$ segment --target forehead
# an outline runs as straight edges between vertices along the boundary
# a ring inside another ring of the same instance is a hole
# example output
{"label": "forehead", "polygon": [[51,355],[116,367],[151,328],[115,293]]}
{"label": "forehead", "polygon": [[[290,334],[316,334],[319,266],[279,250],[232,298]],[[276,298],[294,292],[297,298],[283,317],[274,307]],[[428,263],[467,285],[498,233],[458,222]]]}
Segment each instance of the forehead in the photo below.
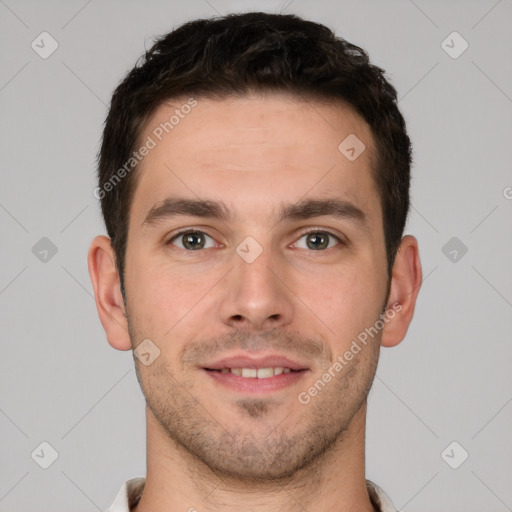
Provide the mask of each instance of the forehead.
{"label": "forehead", "polygon": [[[349,106],[341,102],[324,102],[295,99],[285,94],[259,95],[253,94],[219,100],[186,98],[161,105],[147,124],[140,139],[143,143],[151,139],[154,145],[139,165],[140,176],[131,210],[138,220],[156,203],[171,195],[199,198],[221,199],[238,207],[252,208],[253,215],[264,205],[275,204],[283,199],[298,200],[311,193],[318,197],[343,197],[363,204],[369,195],[377,196],[371,170],[375,156],[374,141],[369,125]],[[364,149],[357,159],[351,161],[342,151],[348,149],[342,144],[345,140],[362,142]],[[375,206],[365,205],[367,211]]]}

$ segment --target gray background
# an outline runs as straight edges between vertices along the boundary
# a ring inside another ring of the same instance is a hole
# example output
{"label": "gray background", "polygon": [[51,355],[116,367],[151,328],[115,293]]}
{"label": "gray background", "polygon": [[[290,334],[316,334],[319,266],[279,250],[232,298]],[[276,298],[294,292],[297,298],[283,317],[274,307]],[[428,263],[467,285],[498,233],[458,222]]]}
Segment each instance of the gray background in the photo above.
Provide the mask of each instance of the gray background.
{"label": "gray background", "polygon": [[[0,511],[105,511],[125,479],[145,475],[145,436],[144,401],[135,376],[131,352],[119,352],[109,347],[97,315],[85,258],[91,239],[104,231],[98,201],[91,195],[95,185],[95,158],[109,98],[115,86],[153,39],[189,19],[236,11],[257,10],[293,13],[327,24],[341,36],[367,49],[374,63],[386,69],[397,89],[415,151],[412,190],[412,210],[406,232],[418,237],[425,276],[414,319],[405,342],[393,349],[384,349],[370,400],[367,436],[367,476],[383,487],[401,511],[512,511],[512,381],[510,369],[512,350],[512,178],[511,159],[512,109],[512,1],[336,1],[305,2],[201,0],[134,2],[0,0],[0,137],[2,144],[0,207],[2,262],[0,269],[1,350],[0,445]],[[30,46],[46,30],[60,46],[45,60]],[[46,440],[59,455],[47,470],[39,466],[51,451],[39,445]],[[45,236],[58,248],[44,258],[38,243]],[[461,39],[446,38],[456,30],[470,46],[455,59],[444,50],[457,53],[464,47]],[[453,246],[442,249],[452,237],[458,237]],[[465,449],[469,458],[455,470],[463,458]]]}

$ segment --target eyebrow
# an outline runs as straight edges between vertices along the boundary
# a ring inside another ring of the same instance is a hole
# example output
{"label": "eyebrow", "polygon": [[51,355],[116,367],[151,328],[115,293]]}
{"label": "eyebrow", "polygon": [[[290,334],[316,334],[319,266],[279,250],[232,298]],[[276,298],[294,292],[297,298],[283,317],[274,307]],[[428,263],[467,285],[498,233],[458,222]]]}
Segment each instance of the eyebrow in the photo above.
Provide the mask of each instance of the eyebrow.
{"label": "eyebrow", "polygon": [[[365,229],[369,230],[369,223],[368,218],[364,212],[351,202],[340,199],[328,198],[330,199],[317,199],[301,200],[295,203],[281,203],[276,224],[288,220],[300,220],[323,216],[329,216],[337,219],[353,221]],[[226,204],[220,201],[195,199],[175,198],[170,197],[153,206],[148,212],[142,224],[142,228],[156,225],[160,221],[180,216],[190,216],[215,219],[225,222],[229,221],[232,216]]]}

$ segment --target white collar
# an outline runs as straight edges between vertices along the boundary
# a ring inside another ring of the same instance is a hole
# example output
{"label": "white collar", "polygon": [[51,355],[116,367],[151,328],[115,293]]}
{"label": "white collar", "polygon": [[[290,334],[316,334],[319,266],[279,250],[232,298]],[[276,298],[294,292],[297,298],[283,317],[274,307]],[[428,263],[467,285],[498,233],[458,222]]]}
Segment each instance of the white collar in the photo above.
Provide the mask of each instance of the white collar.
{"label": "white collar", "polygon": [[[106,512],[130,512],[130,508],[137,502],[141,495],[145,484],[145,477],[136,477],[128,480],[122,485],[112,505],[108,508]],[[381,512],[398,512],[394,506],[389,498],[381,488],[369,480],[366,480],[367,489],[373,505]]]}

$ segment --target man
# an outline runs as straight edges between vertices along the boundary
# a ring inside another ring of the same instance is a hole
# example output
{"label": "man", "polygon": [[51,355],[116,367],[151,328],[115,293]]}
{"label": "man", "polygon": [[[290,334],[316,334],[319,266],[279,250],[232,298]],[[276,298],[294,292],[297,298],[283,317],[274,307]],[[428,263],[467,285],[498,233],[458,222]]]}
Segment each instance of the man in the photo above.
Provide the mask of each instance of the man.
{"label": "man", "polygon": [[99,158],[99,185],[97,189],[109,237],[97,236],[91,244],[88,260],[99,316],[111,346],[119,350],[133,349],[137,376],[146,400],[147,475],[124,483],[109,512],[204,511],[394,511],[393,503],[377,485],[365,479],[365,423],[367,396],[375,374],[381,346],[394,347],[404,338],[413,315],[422,275],[416,238],[402,235],[409,207],[411,148],[393,88],[361,49],[337,37],[326,27],[289,15],[249,13],[191,22],[160,38],[116,89],[107,118]]}

